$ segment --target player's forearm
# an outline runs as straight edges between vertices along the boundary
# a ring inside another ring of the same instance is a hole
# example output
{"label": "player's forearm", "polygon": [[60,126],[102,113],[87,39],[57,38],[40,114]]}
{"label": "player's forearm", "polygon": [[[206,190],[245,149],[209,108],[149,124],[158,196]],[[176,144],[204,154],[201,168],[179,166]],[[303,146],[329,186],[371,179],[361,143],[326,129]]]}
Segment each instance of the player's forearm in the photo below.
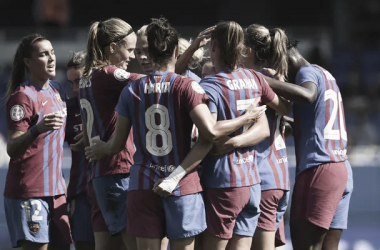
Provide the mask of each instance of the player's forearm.
{"label": "player's forearm", "polygon": [[199,136],[199,138],[194,146],[187,155],[180,165],[182,166],[184,170],[186,170],[187,173],[191,171],[198,166],[211,149],[212,147],[212,143],[201,136]]}
{"label": "player's forearm", "polygon": [[249,147],[255,145],[259,143],[265,139],[270,136],[270,132],[268,122],[266,117],[265,115],[261,117],[260,117],[258,121],[245,132],[237,136],[233,137],[225,143],[227,143],[232,144],[234,148],[240,148]]}
{"label": "player's forearm", "polygon": [[196,50],[198,49],[191,45],[190,45],[186,51],[178,58],[175,67],[175,72],[178,74],[182,74],[187,68],[188,64]]}
{"label": "player's forearm", "polygon": [[32,135],[31,131],[30,130],[25,133],[18,130],[19,134],[19,135],[14,136],[13,139],[10,135],[8,138],[9,138],[7,142],[7,151],[8,155],[12,158],[14,158],[24,153],[32,144],[36,138],[36,137]]}
{"label": "player's forearm", "polygon": [[283,82],[264,76],[266,81],[267,81],[271,88],[279,95],[292,102],[299,103],[309,104],[313,102],[313,96],[308,89],[302,87],[295,84],[284,82]]}
{"label": "player's forearm", "polygon": [[245,115],[243,115],[231,120],[225,120],[216,122],[213,129],[214,129],[214,136],[215,134],[214,140],[216,140],[222,137],[230,134],[234,132],[244,126],[248,124],[248,120],[246,119]]}

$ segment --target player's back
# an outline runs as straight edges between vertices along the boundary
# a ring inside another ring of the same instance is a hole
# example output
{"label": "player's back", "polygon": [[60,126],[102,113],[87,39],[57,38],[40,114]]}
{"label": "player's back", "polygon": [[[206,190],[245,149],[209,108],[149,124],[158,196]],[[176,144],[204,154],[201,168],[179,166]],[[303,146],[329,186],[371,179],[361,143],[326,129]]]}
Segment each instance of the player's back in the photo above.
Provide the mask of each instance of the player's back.
{"label": "player's back", "polygon": [[[119,114],[130,118],[132,122],[136,148],[136,152],[134,156],[134,164],[131,169],[131,177],[130,190],[152,188],[155,182],[160,178],[168,176],[181,162],[190,151],[191,139],[191,135],[193,123],[189,114],[194,107],[207,101],[207,97],[198,83],[189,78],[185,78],[172,72],[164,72],[156,71],[143,78],[135,81],[127,86],[122,92],[117,110]],[[180,188],[175,188],[174,195],[193,193],[199,192],[201,190],[198,173],[194,170],[188,174],[179,184]],[[139,176],[138,180],[133,176]]]}
{"label": "player's back", "polygon": [[312,105],[296,104],[293,105],[293,110],[295,122],[295,142],[297,166],[297,174],[308,168],[329,162],[339,162],[347,160],[346,150],[347,142],[347,136],[342,99],[340,91],[335,79],[328,71],[317,65],[304,65],[298,72],[296,78],[296,84],[300,85],[306,82],[312,82],[316,84],[318,91],[316,99]]}
{"label": "player's back", "polygon": [[[269,88],[260,74],[248,69],[240,68],[234,71],[226,70],[221,70],[215,75],[206,76],[201,82],[201,84],[210,99],[209,106],[211,113],[217,113],[217,121],[233,119],[243,114],[245,110],[256,98],[261,97],[261,102],[266,103],[272,101],[274,95],[273,91],[268,93],[267,89]],[[202,181],[205,186],[210,188],[251,186],[260,182],[260,178],[258,174],[256,166],[255,147],[250,147],[236,149],[220,157],[215,157],[208,154],[201,165],[208,166],[203,168],[202,173]],[[240,134],[249,127],[245,127],[238,130],[230,136],[235,136]]]}
{"label": "player's back", "polygon": [[[116,124],[117,114],[115,110],[122,89],[130,82],[136,79],[138,75],[130,73],[113,65],[109,65],[98,70],[94,70],[88,79],[84,78],[80,83],[79,95],[82,112],[82,118],[86,124],[86,128],[90,143],[92,138],[98,138],[104,141],[108,141],[113,134]],[[122,173],[128,173],[130,167],[133,162],[132,158],[134,153],[133,138],[131,133],[123,150],[117,154],[110,156],[91,164],[92,166],[89,170],[91,171],[90,175],[91,179],[100,176]]]}

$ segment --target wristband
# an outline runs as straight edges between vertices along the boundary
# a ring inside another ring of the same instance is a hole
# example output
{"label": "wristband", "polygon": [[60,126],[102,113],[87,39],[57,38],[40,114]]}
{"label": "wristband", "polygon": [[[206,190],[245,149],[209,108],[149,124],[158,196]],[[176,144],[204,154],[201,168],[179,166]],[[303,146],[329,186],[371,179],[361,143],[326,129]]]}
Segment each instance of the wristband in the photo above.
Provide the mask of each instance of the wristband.
{"label": "wristband", "polygon": [[36,125],[34,125],[29,129],[31,130],[29,130],[34,138],[36,138],[41,134],[38,130]]}
{"label": "wristband", "polygon": [[188,173],[186,171],[180,164],[174,171],[159,184],[159,187],[166,191],[167,192],[172,193],[175,188],[178,184],[181,179]]}

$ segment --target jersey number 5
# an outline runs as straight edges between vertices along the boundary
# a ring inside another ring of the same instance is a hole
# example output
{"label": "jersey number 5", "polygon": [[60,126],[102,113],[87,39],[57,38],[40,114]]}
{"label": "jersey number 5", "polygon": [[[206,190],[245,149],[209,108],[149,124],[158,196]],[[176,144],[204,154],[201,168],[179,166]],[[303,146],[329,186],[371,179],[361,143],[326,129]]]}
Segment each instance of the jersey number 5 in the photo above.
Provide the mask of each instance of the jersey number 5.
{"label": "jersey number 5", "polygon": [[[324,101],[332,100],[332,110],[327,124],[324,130],[324,138],[330,140],[339,140],[341,139],[347,141],[347,133],[345,129],[342,98],[340,92],[336,93],[334,90],[330,89],[325,91],[325,96]],[[333,129],[333,126],[335,122],[337,115],[339,116],[339,129]]]}
{"label": "jersey number 5", "polygon": [[[169,129],[170,127],[170,122],[169,113],[168,109],[164,106],[159,104],[155,104],[148,108],[145,113],[145,122],[146,126],[149,130],[146,135],[146,147],[149,152],[153,155],[158,156],[162,156],[166,155],[171,152],[173,146],[172,139],[172,135]],[[159,116],[160,123],[158,125],[155,118],[156,114]],[[159,135],[161,138],[161,146],[159,146],[157,138]]]}

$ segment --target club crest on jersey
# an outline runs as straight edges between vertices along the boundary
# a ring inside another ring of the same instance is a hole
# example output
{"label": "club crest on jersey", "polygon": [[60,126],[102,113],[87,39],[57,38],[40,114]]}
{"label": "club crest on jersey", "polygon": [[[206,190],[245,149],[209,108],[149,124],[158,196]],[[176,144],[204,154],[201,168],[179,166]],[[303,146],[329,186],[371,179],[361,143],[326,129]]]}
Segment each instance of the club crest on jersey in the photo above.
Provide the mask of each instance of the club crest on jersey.
{"label": "club crest on jersey", "polygon": [[62,103],[63,102],[59,93],[55,94],[57,100]]}
{"label": "club crest on jersey", "polygon": [[192,87],[194,91],[200,94],[204,94],[205,92],[203,89],[197,82],[193,81],[191,84]]}
{"label": "club crest on jersey", "polygon": [[40,224],[37,222],[30,221],[29,220],[28,225],[30,232],[34,233],[38,233],[40,229]]}
{"label": "club crest on jersey", "polygon": [[130,76],[130,73],[124,70],[119,68],[114,71],[114,75],[115,79],[120,80],[118,81],[123,81],[127,80]]}
{"label": "club crest on jersey", "polygon": [[11,108],[10,112],[10,116],[13,121],[19,121],[25,116],[25,112],[24,108],[20,105],[15,105]]}

